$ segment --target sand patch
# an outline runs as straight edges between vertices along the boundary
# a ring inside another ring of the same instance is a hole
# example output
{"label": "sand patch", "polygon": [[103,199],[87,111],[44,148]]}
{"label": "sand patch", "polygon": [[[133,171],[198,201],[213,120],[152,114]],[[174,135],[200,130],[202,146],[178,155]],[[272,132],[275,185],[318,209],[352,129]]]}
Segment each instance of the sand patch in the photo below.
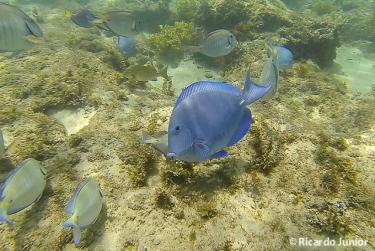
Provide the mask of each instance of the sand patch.
{"label": "sand patch", "polygon": [[339,76],[344,78],[349,84],[350,89],[362,92],[368,92],[372,89],[370,88],[375,85],[375,59],[373,60],[366,58],[364,54],[358,48],[345,45],[337,49],[337,56],[335,62],[337,64],[330,69],[339,75]]}
{"label": "sand patch", "polygon": [[63,124],[66,129],[68,135],[74,134],[76,133],[89,124],[90,119],[95,115],[96,111],[91,110],[87,110],[79,108],[78,109],[70,108],[65,108],[63,109],[52,109],[47,112],[48,115],[54,118],[60,122],[62,124]]}

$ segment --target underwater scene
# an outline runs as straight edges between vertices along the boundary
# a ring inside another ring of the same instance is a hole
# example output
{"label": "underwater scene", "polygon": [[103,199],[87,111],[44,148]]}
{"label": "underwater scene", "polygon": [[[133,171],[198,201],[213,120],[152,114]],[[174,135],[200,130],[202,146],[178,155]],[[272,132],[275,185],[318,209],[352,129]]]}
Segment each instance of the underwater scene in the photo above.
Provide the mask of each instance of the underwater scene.
{"label": "underwater scene", "polygon": [[214,251],[245,250],[375,250],[375,0],[4,0],[0,0],[0,180],[0,250],[49,250],[169,251],[182,250]]}

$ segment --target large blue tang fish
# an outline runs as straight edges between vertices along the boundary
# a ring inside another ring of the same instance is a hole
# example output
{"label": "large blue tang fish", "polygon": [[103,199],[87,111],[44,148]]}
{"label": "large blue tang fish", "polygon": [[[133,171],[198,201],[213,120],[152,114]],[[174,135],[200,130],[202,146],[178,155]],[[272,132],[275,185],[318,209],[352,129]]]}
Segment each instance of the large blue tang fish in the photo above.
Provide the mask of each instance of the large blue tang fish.
{"label": "large blue tang fish", "polygon": [[221,82],[201,81],[192,84],[183,91],[177,100],[170,119],[168,131],[168,150],[166,155],[169,159],[190,162],[202,162],[211,159],[227,157],[228,155],[224,148],[235,145],[238,142],[246,135],[250,128],[252,123],[252,116],[250,111],[246,106],[260,99],[268,93],[271,88],[273,83],[269,83],[263,86],[253,83],[250,78],[250,74],[247,73],[244,90],[242,90],[230,84]]}

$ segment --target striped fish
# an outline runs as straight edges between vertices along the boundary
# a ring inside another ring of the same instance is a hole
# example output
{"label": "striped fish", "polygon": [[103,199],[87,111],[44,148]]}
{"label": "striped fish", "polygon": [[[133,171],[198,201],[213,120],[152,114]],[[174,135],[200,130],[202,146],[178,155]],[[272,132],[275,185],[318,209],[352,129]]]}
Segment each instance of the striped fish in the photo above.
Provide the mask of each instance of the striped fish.
{"label": "striped fish", "polygon": [[43,33],[39,26],[27,15],[22,11],[14,6],[3,3],[0,3],[0,52],[15,52],[26,49],[31,48],[34,44],[37,38],[43,37]]}
{"label": "striped fish", "polygon": [[185,47],[193,53],[198,52],[207,56],[212,57],[219,57],[227,55],[238,45],[238,42],[236,38],[232,33],[227,30],[217,30],[210,33],[200,46],[191,46]]}

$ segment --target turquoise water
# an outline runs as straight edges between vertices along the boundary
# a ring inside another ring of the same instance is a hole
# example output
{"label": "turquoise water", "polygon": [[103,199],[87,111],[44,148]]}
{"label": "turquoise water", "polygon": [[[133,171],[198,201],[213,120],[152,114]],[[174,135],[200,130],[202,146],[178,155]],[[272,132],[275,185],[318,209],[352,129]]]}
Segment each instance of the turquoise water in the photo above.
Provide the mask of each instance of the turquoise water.
{"label": "turquoise water", "polygon": [[[371,250],[375,248],[374,230],[375,194],[375,29],[375,1],[239,0],[84,0],[13,0],[0,3],[0,161],[0,176],[3,180],[0,199],[0,250],[300,250],[304,249]],[[248,72],[251,80],[244,80]]]}

